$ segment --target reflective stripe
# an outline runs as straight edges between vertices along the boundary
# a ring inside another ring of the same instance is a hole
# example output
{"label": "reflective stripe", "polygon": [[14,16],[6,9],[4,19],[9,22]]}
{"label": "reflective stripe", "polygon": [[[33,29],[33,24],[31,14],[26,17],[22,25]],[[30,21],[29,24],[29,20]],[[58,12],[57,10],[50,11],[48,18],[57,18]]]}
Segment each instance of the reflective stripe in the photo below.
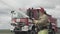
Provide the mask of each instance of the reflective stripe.
{"label": "reflective stripe", "polygon": [[28,19],[28,22],[32,22],[32,20]]}
{"label": "reflective stripe", "polygon": [[52,25],[57,25],[54,23],[52,23]]}
{"label": "reflective stripe", "polygon": [[16,22],[20,22],[20,19],[16,19]]}

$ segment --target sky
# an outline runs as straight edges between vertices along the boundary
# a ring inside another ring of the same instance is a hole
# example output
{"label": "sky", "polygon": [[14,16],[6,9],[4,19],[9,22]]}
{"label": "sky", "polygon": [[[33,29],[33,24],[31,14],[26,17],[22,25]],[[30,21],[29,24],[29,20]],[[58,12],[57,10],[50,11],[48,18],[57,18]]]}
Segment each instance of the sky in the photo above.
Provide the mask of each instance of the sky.
{"label": "sky", "polygon": [[36,7],[34,8],[40,7],[44,7],[47,13],[58,19],[58,24],[57,22],[59,28],[60,26],[60,22],[59,24],[60,20],[60,0],[0,0],[0,29],[9,29],[10,27],[11,16],[11,12],[10,14],[11,10],[19,9],[20,8],[24,9],[23,8],[25,9],[34,7],[32,8]]}

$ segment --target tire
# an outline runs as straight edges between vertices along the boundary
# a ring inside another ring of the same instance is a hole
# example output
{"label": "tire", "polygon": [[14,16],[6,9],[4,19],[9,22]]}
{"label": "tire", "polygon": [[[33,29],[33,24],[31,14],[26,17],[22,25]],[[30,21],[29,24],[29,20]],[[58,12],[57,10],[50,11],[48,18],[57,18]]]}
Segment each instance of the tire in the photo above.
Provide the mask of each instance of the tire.
{"label": "tire", "polygon": [[31,31],[31,33],[29,34],[36,34],[36,32],[35,31]]}
{"label": "tire", "polygon": [[53,31],[52,30],[53,34],[56,34],[54,30]]}
{"label": "tire", "polygon": [[17,34],[21,34],[17,31],[13,33]]}
{"label": "tire", "polygon": [[36,34],[35,28],[35,24],[34,26],[33,24],[32,29],[30,32],[30,34]]}

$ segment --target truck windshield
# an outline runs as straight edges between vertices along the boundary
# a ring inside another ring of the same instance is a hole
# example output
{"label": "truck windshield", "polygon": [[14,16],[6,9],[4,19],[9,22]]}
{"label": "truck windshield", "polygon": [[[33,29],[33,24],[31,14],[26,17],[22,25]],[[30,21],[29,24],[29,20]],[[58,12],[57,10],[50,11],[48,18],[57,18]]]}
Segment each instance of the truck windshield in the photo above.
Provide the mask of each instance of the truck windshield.
{"label": "truck windshield", "polygon": [[22,14],[16,11],[13,13],[12,14],[12,18],[19,18],[17,19],[21,18],[25,18]]}

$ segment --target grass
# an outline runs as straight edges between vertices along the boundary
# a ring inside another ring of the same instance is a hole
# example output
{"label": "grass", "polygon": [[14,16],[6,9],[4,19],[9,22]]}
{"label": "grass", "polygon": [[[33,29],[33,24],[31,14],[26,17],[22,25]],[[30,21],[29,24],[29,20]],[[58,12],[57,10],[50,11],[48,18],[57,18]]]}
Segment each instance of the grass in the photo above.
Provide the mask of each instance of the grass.
{"label": "grass", "polygon": [[15,34],[9,30],[0,30],[0,34]]}

